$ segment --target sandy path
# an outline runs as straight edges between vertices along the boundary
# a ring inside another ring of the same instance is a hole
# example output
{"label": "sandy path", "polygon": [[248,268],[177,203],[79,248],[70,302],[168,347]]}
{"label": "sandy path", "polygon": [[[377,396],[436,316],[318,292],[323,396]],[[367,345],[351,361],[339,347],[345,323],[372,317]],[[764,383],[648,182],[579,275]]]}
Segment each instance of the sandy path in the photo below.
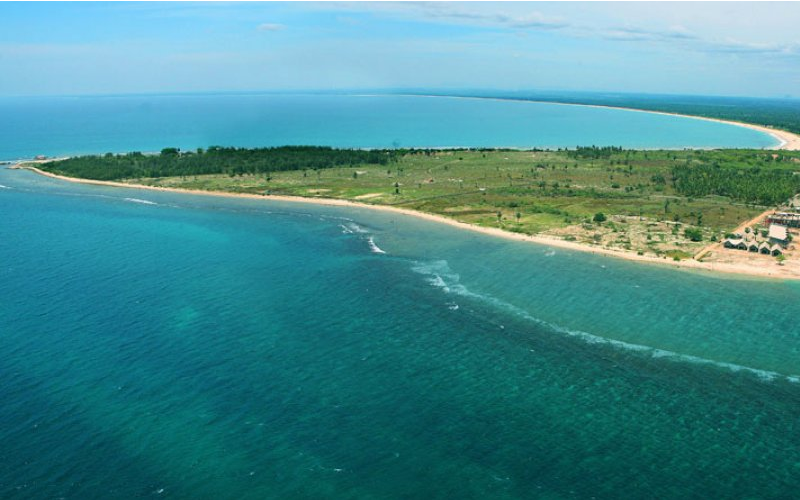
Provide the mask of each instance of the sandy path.
{"label": "sandy path", "polygon": [[773,209],[768,209],[752,219],[744,222],[737,227],[733,232],[736,233],[744,233],[746,228],[754,226],[758,224],[769,215],[773,214],[776,211]]}

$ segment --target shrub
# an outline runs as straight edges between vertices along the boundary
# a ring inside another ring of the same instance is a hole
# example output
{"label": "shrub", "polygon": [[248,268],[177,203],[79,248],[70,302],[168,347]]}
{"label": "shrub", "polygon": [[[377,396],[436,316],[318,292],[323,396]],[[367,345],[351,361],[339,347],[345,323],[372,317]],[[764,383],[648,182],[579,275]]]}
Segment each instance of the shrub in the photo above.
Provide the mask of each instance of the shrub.
{"label": "shrub", "polygon": [[606,222],[607,218],[604,213],[600,212],[599,212],[594,215],[593,220],[594,222],[599,223]]}
{"label": "shrub", "polygon": [[703,240],[702,230],[695,228],[687,228],[684,232],[684,236],[694,242],[698,242]]}

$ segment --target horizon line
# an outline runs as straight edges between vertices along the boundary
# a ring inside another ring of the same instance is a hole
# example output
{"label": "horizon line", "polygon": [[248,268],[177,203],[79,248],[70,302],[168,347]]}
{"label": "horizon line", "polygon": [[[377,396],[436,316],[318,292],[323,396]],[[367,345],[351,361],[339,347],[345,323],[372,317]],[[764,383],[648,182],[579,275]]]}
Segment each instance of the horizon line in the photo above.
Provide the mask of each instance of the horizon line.
{"label": "horizon line", "polygon": [[657,93],[647,92],[584,90],[524,89],[510,89],[477,87],[471,88],[433,87],[355,87],[339,89],[271,89],[225,90],[148,91],[126,92],[86,93],[30,94],[2,95],[0,99],[15,98],[63,98],[165,96],[238,95],[349,95],[356,93],[376,93],[386,95],[392,95],[425,93],[445,96],[455,94],[467,94],[471,97],[480,97],[469,94],[476,92],[482,93],[487,92],[515,94],[531,93],[540,98],[546,95],[553,97],[557,95],[590,96],[596,97],[607,96],[686,97],[725,99],[748,99],[772,101],[800,101],[800,96],[796,97],[791,95],[766,97],[762,96],[678,93]]}

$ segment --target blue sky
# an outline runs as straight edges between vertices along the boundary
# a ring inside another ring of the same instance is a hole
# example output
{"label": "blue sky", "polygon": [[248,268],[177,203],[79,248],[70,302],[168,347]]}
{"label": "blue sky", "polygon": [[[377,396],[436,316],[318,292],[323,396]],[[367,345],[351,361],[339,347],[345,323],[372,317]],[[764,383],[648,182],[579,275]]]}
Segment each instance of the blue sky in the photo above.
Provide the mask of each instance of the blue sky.
{"label": "blue sky", "polygon": [[560,90],[800,97],[800,3],[688,3],[578,2],[544,3],[423,2],[415,3],[322,2],[316,3],[1,3],[0,11],[0,95],[77,94],[204,91],[413,88],[468,88],[521,90]]}

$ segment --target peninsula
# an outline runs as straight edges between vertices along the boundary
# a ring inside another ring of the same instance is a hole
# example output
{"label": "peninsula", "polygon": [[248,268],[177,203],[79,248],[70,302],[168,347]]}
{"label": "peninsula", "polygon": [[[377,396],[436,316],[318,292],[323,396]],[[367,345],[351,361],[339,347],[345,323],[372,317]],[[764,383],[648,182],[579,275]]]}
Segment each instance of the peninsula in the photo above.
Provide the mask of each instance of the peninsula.
{"label": "peninsula", "polygon": [[38,172],[68,180],[118,186],[332,204],[350,204],[418,216],[498,236],[653,263],[693,269],[800,280],[800,256],[791,240],[795,229],[786,219],[776,221],[787,228],[784,239],[778,242],[770,232],[770,222],[776,222],[774,214],[795,214],[795,197],[800,191],[800,153],[787,150],[725,150],[641,151],[591,147],[565,151],[472,149],[425,150],[401,149],[367,151],[318,147],[294,147],[247,149],[215,147],[188,152],[168,147],[155,156],[136,153],[38,161],[21,164]]}

